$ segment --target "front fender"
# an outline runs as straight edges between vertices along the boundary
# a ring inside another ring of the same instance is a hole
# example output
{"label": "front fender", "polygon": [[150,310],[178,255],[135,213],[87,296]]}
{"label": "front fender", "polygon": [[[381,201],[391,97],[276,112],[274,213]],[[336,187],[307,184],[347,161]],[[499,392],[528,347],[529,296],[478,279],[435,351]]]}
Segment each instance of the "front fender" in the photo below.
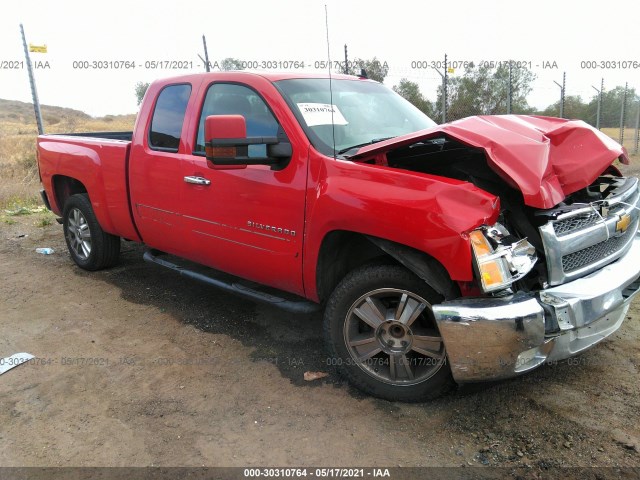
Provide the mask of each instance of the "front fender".
{"label": "front fender", "polygon": [[467,232],[483,224],[494,224],[499,214],[499,199],[469,183],[436,176],[347,161],[329,159],[311,155],[306,218],[304,269],[305,289],[308,295],[317,300],[315,273],[320,246],[325,235],[334,230],[350,231],[391,241],[426,253],[442,264],[453,281],[469,281],[473,279],[472,260]]}

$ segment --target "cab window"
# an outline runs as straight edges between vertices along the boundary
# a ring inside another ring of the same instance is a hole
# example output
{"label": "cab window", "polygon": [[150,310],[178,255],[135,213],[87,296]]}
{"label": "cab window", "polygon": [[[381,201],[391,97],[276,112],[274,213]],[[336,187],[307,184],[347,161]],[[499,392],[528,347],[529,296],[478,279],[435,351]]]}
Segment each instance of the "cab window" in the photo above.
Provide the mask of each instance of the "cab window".
{"label": "cab window", "polygon": [[191,85],[187,84],[166,86],[159,94],[154,110],[149,133],[149,144],[152,149],[173,152],[178,152],[179,143],[187,106],[191,91]]}
{"label": "cab window", "polygon": [[[243,115],[246,122],[247,136],[277,136],[279,124],[264,101],[256,92],[245,86],[234,84],[215,83],[209,87],[205,98],[199,122],[195,149],[194,154],[204,155],[205,149],[204,126],[206,117],[210,115]],[[266,157],[266,145],[250,145],[248,153],[249,157]]]}

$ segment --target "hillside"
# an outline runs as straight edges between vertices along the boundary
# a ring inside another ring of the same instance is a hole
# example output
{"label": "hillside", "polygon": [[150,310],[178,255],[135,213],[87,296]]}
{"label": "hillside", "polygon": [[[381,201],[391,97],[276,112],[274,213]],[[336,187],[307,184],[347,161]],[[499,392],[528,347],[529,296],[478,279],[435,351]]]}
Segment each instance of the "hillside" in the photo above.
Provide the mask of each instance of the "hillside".
{"label": "hillside", "polygon": [[[0,121],[6,121],[23,123],[25,124],[34,122],[34,111],[33,104],[12,100],[0,99]],[[60,122],[62,118],[68,118],[72,117],[79,120],[83,120],[91,118],[88,114],[77,110],[55,106],[45,105],[41,105],[43,120],[46,123],[55,124]]]}
{"label": "hillside", "polygon": [[[135,121],[135,114],[123,115],[109,115],[102,117],[93,117],[79,110],[57,106],[41,105],[44,128],[47,133],[56,133],[80,131],[117,130],[131,130]],[[33,104],[14,100],[0,99],[0,134],[10,135],[15,134],[37,134]]]}

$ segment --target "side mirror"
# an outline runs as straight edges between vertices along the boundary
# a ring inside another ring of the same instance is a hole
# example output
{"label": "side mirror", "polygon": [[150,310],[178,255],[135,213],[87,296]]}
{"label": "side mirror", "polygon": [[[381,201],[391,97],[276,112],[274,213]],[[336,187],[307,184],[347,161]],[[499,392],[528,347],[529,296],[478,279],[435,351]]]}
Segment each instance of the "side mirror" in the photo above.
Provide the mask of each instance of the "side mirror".
{"label": "side mirror", "polygon": [[[275,137],[246,137],[246,121],[242,115],[212,115],[205,118],[205,150],[207,160],[216,168],[244,168],[248,165],[269,165],[276,168],[292,157],[292,148],[284,132]],[[249,157],[248,152],[250,145],[266,145],[266,157]]]}

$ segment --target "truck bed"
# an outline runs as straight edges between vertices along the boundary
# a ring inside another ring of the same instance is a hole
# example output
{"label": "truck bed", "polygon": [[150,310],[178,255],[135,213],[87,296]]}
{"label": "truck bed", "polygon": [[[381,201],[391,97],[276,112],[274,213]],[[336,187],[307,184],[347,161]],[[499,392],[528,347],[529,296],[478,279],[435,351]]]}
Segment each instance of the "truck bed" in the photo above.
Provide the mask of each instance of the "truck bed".
{"label": "truck bed", "polygon": [[82,137],[116,140],[131,141],[133,133],[132,131],[117,131],[113,132],[92,132],[74,133],[70,133],[52,134],[55,135],[63,136]]}
{"label": "truck bed", "polygon": [[[96,215],[104,231],[126,238],[138,240],[138,235],[134,226],[129,205],[127,174],[132,132],[94,132],[90,133],[57,134],[53,135],[40,135],[37,140],[40,171],[41,179],[52,209],[57,215],[62,215],[65,192],[75,193],[83,191],[89,192],[89,197]],[[71,187],[67,179],[75,179]]]}

